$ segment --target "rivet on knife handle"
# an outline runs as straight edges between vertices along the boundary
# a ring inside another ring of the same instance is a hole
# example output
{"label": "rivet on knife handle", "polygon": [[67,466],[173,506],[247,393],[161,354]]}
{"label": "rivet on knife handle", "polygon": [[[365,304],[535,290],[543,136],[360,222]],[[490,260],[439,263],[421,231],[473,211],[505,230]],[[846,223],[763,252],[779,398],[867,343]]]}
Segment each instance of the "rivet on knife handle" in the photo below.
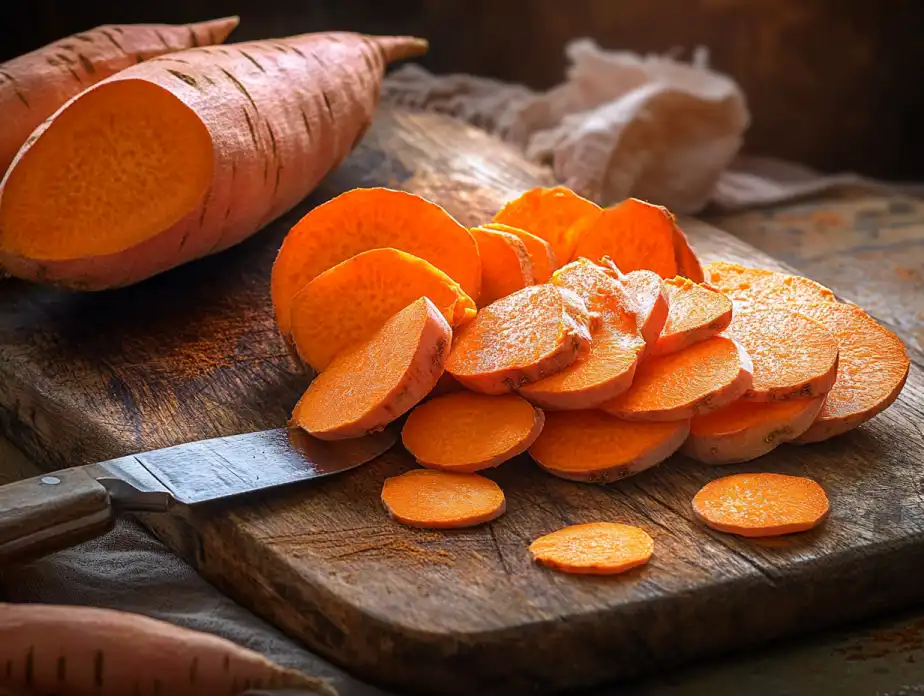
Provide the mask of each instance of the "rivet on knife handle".
{"label": "rivet on knife handle", "polygon": [[100,536],[112,527],[115,517],[109,493],[90,473],[82,468],[74,468],[17,482],[0,487],[0,568],[11,563],[25,561]]}

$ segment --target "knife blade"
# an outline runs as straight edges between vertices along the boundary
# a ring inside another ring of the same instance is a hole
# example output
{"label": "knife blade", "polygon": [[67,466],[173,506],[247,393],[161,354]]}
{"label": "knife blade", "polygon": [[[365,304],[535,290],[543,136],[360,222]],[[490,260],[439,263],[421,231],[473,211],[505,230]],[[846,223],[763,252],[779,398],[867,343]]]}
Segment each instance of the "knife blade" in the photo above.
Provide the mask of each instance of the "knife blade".
{"label": "knife blade", "polygon": [[199,441],[64,470],[0,487],[0,568],[7,563],[23,561],[82,542],[107,532],[120,512],[166,512],[177,505],[194,506],[326,477],[358,467],[386,452],[397,441],[397,430],[393,427],[352,440],[322,441],[296,429],[278,429]]}

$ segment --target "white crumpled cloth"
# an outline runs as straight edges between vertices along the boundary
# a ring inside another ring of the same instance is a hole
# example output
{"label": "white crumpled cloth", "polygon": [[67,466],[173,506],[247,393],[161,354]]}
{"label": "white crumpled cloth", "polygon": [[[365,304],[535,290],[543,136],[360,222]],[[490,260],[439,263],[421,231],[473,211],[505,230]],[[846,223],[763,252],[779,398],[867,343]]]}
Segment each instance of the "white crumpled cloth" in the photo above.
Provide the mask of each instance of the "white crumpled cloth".
{"label": "white crumpled cloth", "polygon": [[[536,92],[522,86],[464,74],[435,75],[412,63],[389,74],[383,86],[383,100],[392,104],[450,114],[495,134],[520,148],[529,159],[552,166],[557,181],[603,206],[633,196],[663,205],[680,214],[696,214],[709,205],[727,211],[781,202],[846,187],[897,188],[852,174],[826,176],[804,167],[766,158],[738,157],[750,118],[744,93],[733,79],[709,68],[706,49],[696,48],[689,63],[667,55],[647,55],[603,49],[585,37],[566,45],[569,63],[564,82],[548,91]],[[921,194],[921,186],[897,187],[913,194]]]}

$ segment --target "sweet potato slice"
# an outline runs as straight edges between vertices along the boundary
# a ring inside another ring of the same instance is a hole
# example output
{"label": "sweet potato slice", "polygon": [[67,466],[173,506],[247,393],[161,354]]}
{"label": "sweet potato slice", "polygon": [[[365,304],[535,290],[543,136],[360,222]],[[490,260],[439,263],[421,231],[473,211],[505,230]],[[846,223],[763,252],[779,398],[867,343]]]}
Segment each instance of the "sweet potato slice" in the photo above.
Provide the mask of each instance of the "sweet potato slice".
{"label": "sweet potato slice", "polygon": [[653,539],[643,530],[637,527],[612,522],[597,522],[570,526],[540,537],[531,543],[529,550],[536,562],[562,572],[577,574],[611,575],[621,573],[645,564],[651,559],[654,547]]}
{"label": "sweet potato slice", "polygon": [[752,358],[754,369],[753,384],[744,396],[755,401],[779,401],[794,398],[807,398],[827,393],[833,385],[837,374],[838,346],[836,339],[822,324],[784,308],[752,307],[748,309],[739,308],[725,334],[740,343]]}
{"label": "sweet potato slice", "polygon": [[622,479],[650,468],[670,457],[683,443],[689,431],[690,420],[663,422],[633,422],[622,420],[599,410],[547,412],[544,429],[529,450],[530,456],[545,470],[559,477],[575,481],[605,483]]}
{"label": "sweet potato slice", "polygon": [[565,187],[558,186],[551,188],[535,188],[526,192],[516,199],[507,203],[494,217],[493,222],[505,224],[525,230],[547,241],[551,245],[558,264],[563,264],[571,260],[579,231],[579,223],[593,218],[600,213],[601,208],[594,203],[581,197]]}
{"label": "sweet potato slice", "polygon": [[893,333],[879,324],[864,311],[855,305],[822,302],[791,306],[794,310],[819,322],[836,338],[839,346],[839,360],[835,382],[820,413],[810,428],[794,441],[802,443],[818,442],[851,430],[884,410],[894,402],[904,386],[910,367],[909,357],[901,340]]}
{"label": "sweet potato slice", "polygon": [[728,327],[732,319],[732,302],[720,292],[705,284],[698,284],[680,276],[663,281],[663,287],[668,299],[669,310],[667,320],[658,339],[648,352],[649,356],[661,355],[680,350],[719,333]]}
{"label": "sweet potato slice", "polygon": [[370,335],[399,311],[421,297],[428,297],[440,311],[451,327],[455,327],[475,317],[475,304],[455,281],[430,263],[399,250],[384,248],[363,252],[329,269],[311,281],[298,293],[293,301],[291,323],[292,338],[301,359],[317,371],[323,371],[340,352]]}
{"label": "sweet potato slice", "polygon": [[587,409],[596,407],[620,394],[630,387],[634,373],[645,343],[638,331],[634,317],[626,308],[627,299],[624,289],[598,266],[583,258],[566,265],[553,274],[552,284],[570,290],[583,300],[590,311],[600,317],[592,329],[590,350],[565,369],[555,374],[520,388],[520,394],[536,405],[551,409]]}
{"label": "sweet potato slice", "polygon": [[652,347],[657,341],[669,316],[669,307],[667,297],[660,276],[651,271],[641,270],[623,274],[618,269],[609,259],[605,258],[603,262],[621,282],[627,291],[629,309],[636,316],[636,324],[648,347]]}
{"label": "sweet potato slice", "polygon": [[441,270],[458,283],[473,300],[478,301],[481,279],[481,267],[476,243],[467,230],[439,206],[411,193],[381,188],[351,190],[313,209],[300,220],[287,235],[273,266],[272,277],[272,296],[277,322],[283,336],[289,336],[290,329],[291,304],[296,294],[314,278],[335,265],[361,252],[382,247],[396,248],[424,259]]}
{"label": "sweet potato slice", "polygon": [[530,258],[536,283],[543,283],[549,280],[554,270],[560,267],[551,245],[543,239],[527,231],[506,224],[493,222],[479,226],[487,229],[510,233],[519,238],[526,248]]}
{"label": "sweet potato slice", "polygon": [[766,537],[805,531],[818,525],[828,516],[829,504],[826,494],[820,485],[809,478],[771,473],[754,473],[730,475],[707,483],[694,497],[692,503],[694,513],[703,523],[716,530],[748,537]]}
{"label": "sweet potato slice", "polygon": [[583,226],[574,252],[574,258],[584,257],[598,263],[607,255],[623,273],[638,270],[651,270],[663,278],[675,277],[678,271],[674,250],[674,219],[667,209],[634,198],[630,198],[606,209],[589,224]]}
{"label": "sweet potato slice", "polygon": [[542,284],[525,288],[496,302],[481,310],[474,320],[463,326],[457,334],[445,368],[468,389],[488,394],[503,394],[564,369],[589,349],[592,318],[580,298],[572,293],[549,284]]}
{"label": "sweet potato slice", "polygon": [[678,270],[678,275],[698,283],[704,282],[704,272],[697,256],[691,247],[685,234],[675,222],[673,233],[673,243],[675,255],[675,259]]}
{"label": "sweet potato slice", "polygon": [[526,451],[540,434],[544,423],[544,414],[522,398],[512,394],[493,396],[462,391],[433,399],[416,407],[408,417],[402,431],[402,441],[406,449],[425,467],[457,472],[469,473],[496,466]]}
{"label": "sweet potato slice", "polygon": [[685,350],[645,360],[638,367],[632,386],[628,391],[603,405],[603,409],[615,416],[628,420],[642,420],[665,421],[686,419],[721,408],[742,396],[751,386],[753,369],[750,357],[744,349],[734,341],[723,336],[716,336],[691,346]]}
{"label": "sweet potato slice", "polygon": [[452,337],[452,330],[435,305],[424,296],[400,311],[367,339],[344,351],[331,362],[327,369],[314,379],[296,406],[290,424],[301,428],[319,439],[334,440],[356,437],[381,429],[410,409],[430,392],[442,374]]}
{"label": "sweet potato slice", "polygon": [[737,304],[747,304],[788,307],[792,302],[833,302],[837,299],[831,290],[807,278],[767,270],[752,268],[729,262],[712,262],[704,268],[706,282],[715,287]]}
{"label": "sweet potato slice", "polygon": [[505,497],[499,486],[491,480],[477,474],[448,472],[424,469],[415,469],[398,476],[387,478],[384,483],[381,498],[388,513],[394,520],[409,526],[433,529],[441,529],[471,527],[494,520],[505,512]]}
{"label": "sweet potato slice", "polygon": [[482,277],[479,307],[486,306],[535,282],[535,278],[530,257],[523,242],[516,236],[505,232],[485,228],[477,227],[469,230],[476,242],[481,260]]}
{"label": "sweet potato slice", "polygon": [[768,453],[784,442],[789,442],[804,433],[812,424],[824,404],[825,396],[818,396],[813,398],[761,403],[740,399],[717,411],[696,417],[692,420],[690,434],[681,449],[682,453],[695,460],[708,464],[728,464],[749,461]]}

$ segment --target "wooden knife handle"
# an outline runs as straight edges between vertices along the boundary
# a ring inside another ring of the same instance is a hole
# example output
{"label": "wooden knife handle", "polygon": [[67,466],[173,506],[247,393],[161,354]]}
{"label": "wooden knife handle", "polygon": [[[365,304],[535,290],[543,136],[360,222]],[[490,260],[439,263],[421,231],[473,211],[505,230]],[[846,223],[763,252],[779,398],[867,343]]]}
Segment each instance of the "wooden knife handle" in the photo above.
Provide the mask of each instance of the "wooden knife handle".
{"label": "wooden knife handle", "polygon": [[107,490],[88,472],[81,468],[74,468],[28,479],[0,487],[0,568],[9,563],[27,561],[48,553],[68,547],[101,535],[111,528],[116,518]]}

